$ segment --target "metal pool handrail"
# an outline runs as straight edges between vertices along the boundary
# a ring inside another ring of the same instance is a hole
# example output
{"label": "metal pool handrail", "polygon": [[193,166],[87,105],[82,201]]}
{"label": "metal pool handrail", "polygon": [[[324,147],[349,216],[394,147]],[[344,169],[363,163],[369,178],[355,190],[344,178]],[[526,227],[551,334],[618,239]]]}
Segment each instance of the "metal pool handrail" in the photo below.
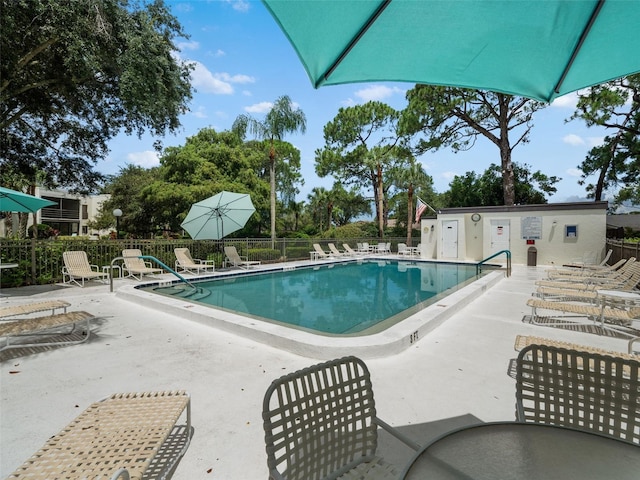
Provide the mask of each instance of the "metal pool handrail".
{"label": "metal pool handrail", "polygon": [[[155,257],[146,255],[138,256],[139,258],[153,261],[177,277],[181,281],[189,286],[195,290],[197,290],[197,287],[183,277],[174,270]],[[114,262],[124,260],[124,257],[120,256],[115,258],[111,261],[110,268],[110,292],[113,292],[113,272]]]}
{"label": "metal pool handrail", "polygon": [[507,277],[511,276],[511,254],[510,250],[502,250],[482,260],[476,264],[476,275],[480,274],[481,269],[481,265],[488,261],[502,254],[506,254],[507,262]]}

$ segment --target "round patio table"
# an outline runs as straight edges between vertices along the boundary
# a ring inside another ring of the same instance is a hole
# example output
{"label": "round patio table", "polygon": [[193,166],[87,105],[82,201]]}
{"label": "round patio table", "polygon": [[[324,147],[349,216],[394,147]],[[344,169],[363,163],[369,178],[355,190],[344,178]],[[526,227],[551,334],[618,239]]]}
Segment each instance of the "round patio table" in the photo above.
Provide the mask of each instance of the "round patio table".
{"label": "round patio table", "polygon": [[480,424],[449,432],[436,440],[416,454],[401,478],[408,480],[439,480],[472,479],[501,480],[558,479],[567,480],[638,479],[640,474],[640,446],[592,433],[562,427],[529,423],[508,422]]}

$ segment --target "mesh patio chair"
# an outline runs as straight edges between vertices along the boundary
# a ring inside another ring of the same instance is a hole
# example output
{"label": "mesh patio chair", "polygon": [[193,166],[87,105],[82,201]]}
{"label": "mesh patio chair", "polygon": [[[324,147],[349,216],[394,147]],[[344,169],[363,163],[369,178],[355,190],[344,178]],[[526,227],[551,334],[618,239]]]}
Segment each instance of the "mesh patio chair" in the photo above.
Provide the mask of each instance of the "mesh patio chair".
{"label": "mesh patio chair", "polygon": [[201,270],[206,273],[215,271],[215,261],[213,260],[193,259],[188,248],[175,248],[174,253],[176,257],[175,266],[176,273],[181,271],[190,273],[199,274]]}
{"label": "mesh patio chair", "polygon": [[399,478],[395,467],[376,455],[379,425],[417,452],[421,447],[395,430],[377,417],[369,372],[363,361],[355,357],[345,357],[312,366],[284,376],[274,381],[268,389],[264,398],[263,413],[268,468],[272,480],[380,479]]}
{"label": "mesh patio chair", "polygon": [[62,269],[63,279],[63,283],[70,283],[72,282],[83,288],[85,280],[97,280],[105,282],[109,277],[108,273],[104,272],[100,272],[100,266],[90,264],[87,255],[85,251],[65,251],[63,254],[63,261],[64,265]]}
{"label": "mesh patio chair", "polygon": [[640,445],[640,361],[608,354],[604,355],[592,352],[568,349],[545,345],[532,344],[522,349],[517,359],[516,376],[516,417],[518,421],[557,425],[588,431],[638,445]]}
{"label": "mesh patio chair", "polygon": [[230,265],[233,267],[237,267],[243,269],[248,269],[254,266],[260,265],[262,263],[259,261],[250,261],[247,256],[241,256],[238,252],[235,246],[231,245],[232,246],[225,246],[224,249],[225,255],[224,266]]}
{"label": "mesh patio chair", "polygon": [[141,258],[142,254],[141,249],[123,249],[122,254],[124,265],[124,269],[127,273],[126,277],[131,277],[141,282],[143,275],[152,275],[161,274],[165,271],[160,268],[153,268],[150,263]]}

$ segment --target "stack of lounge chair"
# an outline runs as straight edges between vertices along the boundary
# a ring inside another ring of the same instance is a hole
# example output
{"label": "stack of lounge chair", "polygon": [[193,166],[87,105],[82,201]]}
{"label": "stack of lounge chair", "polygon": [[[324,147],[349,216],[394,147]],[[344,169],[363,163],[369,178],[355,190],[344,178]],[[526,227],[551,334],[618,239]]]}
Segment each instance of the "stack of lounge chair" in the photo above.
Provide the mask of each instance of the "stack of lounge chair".
{"label": "stack of lounge chair", "polygon": [[[537,290],[534,298],[529,299],[526,304],[532,308],[531,322],[535,324],[554,325],[565,325],[569,322],[597,322],[604,330],[612,330],[633,337],[640,336],[640,325],[634,325],[634,321],[640,321],[640,263],[631,258],[625,262],[606,267],[571,274],[575,269],[554,269],[549,272],[549,279],[537,281]],[[541,310],[545,311],[542,315]]]}
{"label": "stack of lounge chair", "polygon": [[[0,351],[12,348],[38,347],[73,344],[85,342],[90,336],[90,322],[95,316],[83,311],[67,312],[68,302],[60,300],[53,300],[6,307],[0,308],[0,337],[2,341]],[[85,331],[81,338],[67,336],[74,333],[79,324],[85,324]],[[29,315],[51,310],[51,315],[34,317]],[[32,341],[35,336],[39,337],[44,335],[50,337],[48,341]],[[27,337],[29,340],[18,343],[11,342],[19,337]],[[61,327],[69,327],[70,331],[66,331],[61,335],[56,335]],[[62,309],[64,313],[56,313],[57,309]]]}

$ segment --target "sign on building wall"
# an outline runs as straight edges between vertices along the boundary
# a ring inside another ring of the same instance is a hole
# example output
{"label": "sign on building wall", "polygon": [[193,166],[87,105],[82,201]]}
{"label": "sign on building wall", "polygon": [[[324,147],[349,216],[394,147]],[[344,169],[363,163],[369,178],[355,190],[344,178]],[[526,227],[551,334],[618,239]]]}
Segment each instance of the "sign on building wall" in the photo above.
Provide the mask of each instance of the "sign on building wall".
{"label": "sign on building wall", "polygon": [[529,217],[523,217],[521,221],[521,233],[522,239],[529,240],[538,240],[542,238],[542,216],[531,216]]}

